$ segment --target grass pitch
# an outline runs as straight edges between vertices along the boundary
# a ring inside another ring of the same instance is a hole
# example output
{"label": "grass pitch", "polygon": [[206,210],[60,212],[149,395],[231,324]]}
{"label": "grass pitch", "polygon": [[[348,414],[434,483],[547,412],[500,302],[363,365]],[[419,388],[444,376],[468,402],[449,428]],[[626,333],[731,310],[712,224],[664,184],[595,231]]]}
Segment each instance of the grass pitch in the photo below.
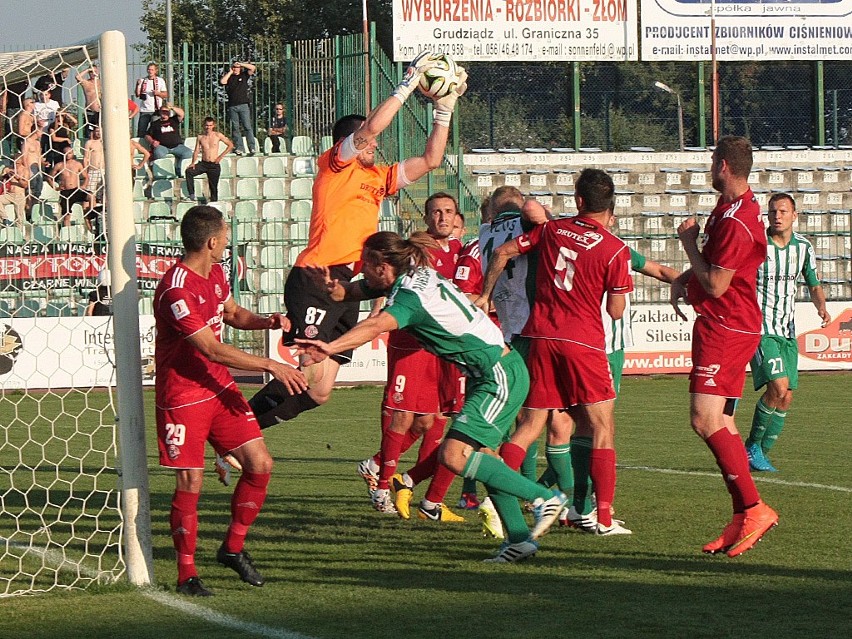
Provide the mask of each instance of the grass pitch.
{"label": "grass pitch", "polygon": [[[201,577],[216,596],[199,602],[174,595],[175,569],[167,522],[174,477],[157,466],[153,425],[148,437],[157,591],[145,593],[123,584],[0,600],[0,637],[37,638],[157,637],[273,637],[528,638],[586,634],[603,637],[847,637],[852,596],[852,556],[849,463],[852,447],[848,411],[852,374],[803,375],[783,433],[771,457],[781,473],[756,475],[763,498],[780,512],[780,525],[752,550],[737,559],[703,556],[700,546],[717,535],[729,516],[729,501],[709,450],[689,431],[687,383],[684,378],[626,378],[617,405],[618,484],[615,507],[635,535],[628,537],[598,538],[555,528],[543,539],[538,556],[516,566],[482,564],[499,543],[482,537],[475,513],[467,513],[464,525],[402,520],[373,512],[355,465],[378,448],[379,388],[337,390],[330,403],[290,423],[265,431],[276,462],[269,497],[246,543],[268,583],[253,589],[214,561],[228,518],[230,493],[208,473],[200,505],[198,563]],[[756,396],[748,386],[737,416],[741,431],[747,433]],[[461,490],[457,480],[447,499],[452,504]],[[153,424],[152,396],[147,396],[147,418]]]}

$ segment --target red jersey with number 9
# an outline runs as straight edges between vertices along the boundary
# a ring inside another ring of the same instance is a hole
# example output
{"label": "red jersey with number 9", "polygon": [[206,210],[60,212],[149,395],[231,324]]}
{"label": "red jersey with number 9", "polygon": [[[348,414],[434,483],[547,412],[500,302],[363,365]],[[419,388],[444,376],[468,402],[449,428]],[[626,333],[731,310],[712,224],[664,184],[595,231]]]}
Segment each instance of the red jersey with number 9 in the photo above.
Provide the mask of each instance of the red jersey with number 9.
{"label": "red jersey with number 9", "polygon": [[533,338],[562,339],[601,349],[605,349],[605,337],[601,314],[601,305],[605,294],[629,294],[634,288],[629,272],[630,254],[628,246],[595,220],[585,216],[554,220],[538,226],[514,240],[522,255],[538,249],[539,257],[536,278],[535,298],[529,319],[521,335]]}
{"label": "red jersey with number 9", "polygon": [[209,325],[220,342],[221,337],[224,302],[230,298],[230,288],[221,264],[214,264],[207,280],[178,261],[163,277],[156,289],[153,306],[157,332],[155,346],[156,379],[155,383],[156,405],[163,409],[172,409],[211,399],[235,382],[226,366],[211,361],[186,339]]}

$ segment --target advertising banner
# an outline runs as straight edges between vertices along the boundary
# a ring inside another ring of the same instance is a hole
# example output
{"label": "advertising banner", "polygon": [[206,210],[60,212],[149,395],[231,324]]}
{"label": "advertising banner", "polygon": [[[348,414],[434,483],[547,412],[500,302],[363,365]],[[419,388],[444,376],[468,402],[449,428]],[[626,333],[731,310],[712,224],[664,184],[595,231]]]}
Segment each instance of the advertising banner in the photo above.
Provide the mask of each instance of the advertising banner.
{"label": "advertising banner", "polygon": [[715,17],[716,57],[719,61],[813,60],[849,59],[852,54],[852,0],[783,0],[729,1],[693,0],[641,0],[641,57],[643,61],[684,61],[711,60],[711,10]]}
{"label": "advertising banner", "polygon": [[637,0],[393,0],[394,42],[393,60],[406,63],[425,50],[445,53],[460,61],[625,61],[638,59],[637,30]]}

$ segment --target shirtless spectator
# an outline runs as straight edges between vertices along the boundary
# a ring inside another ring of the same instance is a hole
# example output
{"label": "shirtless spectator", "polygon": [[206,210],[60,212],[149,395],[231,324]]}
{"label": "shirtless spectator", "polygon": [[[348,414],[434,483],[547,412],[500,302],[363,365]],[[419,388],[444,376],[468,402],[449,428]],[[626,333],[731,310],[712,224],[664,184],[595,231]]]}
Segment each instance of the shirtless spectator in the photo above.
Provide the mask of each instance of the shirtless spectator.
{"label": "shirtless spectator", "polygon": [[[16,224],[22,231],[24,227],[25,213],[25,206],[26,202],[25,191],[27,184],[14,170],[8,167],[2,167],[2,171],[0,171],[0,212],[4,215],[1,223],[7,226],[12,226]],[[14,220],[5,217],[5,205],[12,204],[14,208]]]}
{"label": "shirtless spectator", "polygon": [[100,235],[100,214],[103,208],[104,192],[104,152],[100,126],[95,126],[92,130],[91,137],[84,146],[83,164],[86,170],[87,180],[87,189],[90,194],[84,213],[87,227],[96,237]]}
{"label": "shirtless spectator", "polygon": [[[234,147],[233,142],[223,134],[216,130],[216,122],[214,118],[207,116],[203,122],[204,132],[198,136],[193,154],[191,163],[187,168],[185,173],[188,196],[190,200],[195,199],[194,186],[194,178],[199,175],[207,174],[211,202],[218,201],[218,187],[221,170],[220,162]],[[220,143],[224,143],[227,147],[220,152]],[[197,161],[200,152],[202,161]]]}
{"label": "shirtless spectator", "polygon": [[25,140],[36,128],[36,119],[34,111],[35,101],[33,98],[24,98],[21,110],[18,115],[15,131],[16,145],[17,150],[21,150]]}
{"label": "shirtless spectator", "polygon": [[36,126],[23,141],[20,160],[22,166],[17,172],[29,183],[29,195],[28,208],[31,209],[36,200],[41,198],[44,180],[43,168],[44,162],[41,147],[41,131]]}
{"label": "shirtless spectator", "polygon": [[61,214],[60,221],[63,226],[71,226],[71,209],[75,202],[85,206],[89,199],[89,194],[86,190],[88,178],[83,164],[76,159],[72,148],[67,148],[64,162],[56,164],[50,175],[51,181],[56,189],[57,183],[60,196],[60,208]]}
{"label": "shirtless spectator", "polygon": [[90,70],[81,72],[76,74],[76,78],[83,90],[85,101],[85,108],[86,126],[84,129],[84,138],[89,139],[92,135],[94,128],[100,126],[101,98],[101,83],[97,65],[93,65]]}

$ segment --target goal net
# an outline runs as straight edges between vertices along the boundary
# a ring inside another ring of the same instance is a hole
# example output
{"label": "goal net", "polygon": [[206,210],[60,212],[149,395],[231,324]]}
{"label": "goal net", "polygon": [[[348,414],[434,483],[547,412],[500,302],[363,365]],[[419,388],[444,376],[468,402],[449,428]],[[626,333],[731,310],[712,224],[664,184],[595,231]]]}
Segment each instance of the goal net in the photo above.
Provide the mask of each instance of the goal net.
{"label": "goal net", "polygon": [[[141,390],[140,349],[130,168],[126,67],[123,35],[111,31],[94,43],[39,51],[0,53],[0,250],[0,597],[111,582],[126,573],[135,584],[150,580],[150,526],[148,520]],[[96,304],[111,315],[90,315]],[[85,142],[101,136],[102,150]]]}

